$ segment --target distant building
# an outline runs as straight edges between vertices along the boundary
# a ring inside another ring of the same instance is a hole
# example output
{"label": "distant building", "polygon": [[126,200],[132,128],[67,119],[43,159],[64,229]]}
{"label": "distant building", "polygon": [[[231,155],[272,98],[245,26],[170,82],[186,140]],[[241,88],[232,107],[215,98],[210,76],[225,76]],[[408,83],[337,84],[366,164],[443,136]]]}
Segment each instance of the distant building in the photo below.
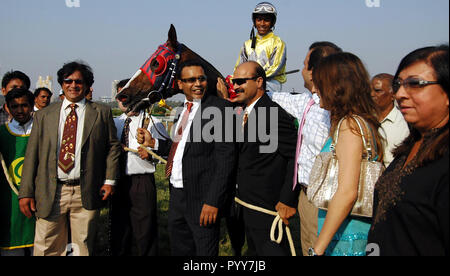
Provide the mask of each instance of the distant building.
{"label": "distant building", "polygon": [[52,82],[52,77],[47,75],[45,81],[42,76],[39,76],[36,84],[36,88],[40,88],[44,87],[47,88],[53,93]]}
{"label": "distant building", "polygon": [[111,91],[111,99],[115,99],[117,92],[117,84],[121,81],[117,80],[115,80],[112,82]]}

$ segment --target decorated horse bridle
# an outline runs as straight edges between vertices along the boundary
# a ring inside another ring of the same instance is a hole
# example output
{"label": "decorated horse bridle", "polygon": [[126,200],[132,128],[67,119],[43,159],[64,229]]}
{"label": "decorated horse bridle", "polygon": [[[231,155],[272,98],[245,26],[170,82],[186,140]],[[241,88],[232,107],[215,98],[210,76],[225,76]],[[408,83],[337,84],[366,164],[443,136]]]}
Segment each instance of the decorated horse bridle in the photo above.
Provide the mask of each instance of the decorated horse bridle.
{"label": "decorated horse bridle", "polygon": [[[134,109],[138,109],[141,105],[147,105],[150,101],[150,97],[154,92],[160,95],[161,99],[164,99],[163,92],[169,89],[174,89],[175,85],[176,70],[180,60],[182,51],[185,46],[182,44],[177,43],[177,51],[176,53],[170,49],[166,43],[159,46],[157,50],[144,64],[140,69],[148,78],[153,88],[157,87],[159,86],[158,90],[152,89],[145,98],[140,101]],[[142,124],[142,128],[147,128],[149,124],[153,119],[151,116],[152,110],[146,110],[146,117]],[[157,128],[155,128],[162,137],[169,139],[159,132]]]}
{"label": "decorated horse bridle", "polygon": [[151,83],[153,88],[159,86],[158,90],[151,90],[147,96],[147,100],[149,100],[151,94],[155,93],[159,93],[163,99],[163,92],[167,89],[175,87],[175,81],[176,71],[178,64],[180,60],[182,49],[184,48],[184,44],[178,44],[176,53],[169,48],[167,44],[160,45],[157,50],[144,64],[140,69],[148,78]]}

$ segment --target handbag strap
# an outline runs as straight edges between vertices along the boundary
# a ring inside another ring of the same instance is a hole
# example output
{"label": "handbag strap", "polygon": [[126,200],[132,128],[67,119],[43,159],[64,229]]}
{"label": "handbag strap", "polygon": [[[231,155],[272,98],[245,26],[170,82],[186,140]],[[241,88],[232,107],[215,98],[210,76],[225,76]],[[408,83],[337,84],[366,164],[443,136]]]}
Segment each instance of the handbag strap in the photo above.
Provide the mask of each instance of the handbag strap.
{"label": "handbag strap", "polygon": [[[360,123],[359,120],[360,118],[366,126],[367,127],[368,127],[367,123],[360,116],[356,115],[352,115],[351,117],[355,120],[360,130],[360,134],[362,135],[363,144],[364,148],[367,153],[367,158],[368,160],[372,160],[373,151],[372,150],[371,144],[366,141],[363,128]],[[334,136],[331,147],[332,152],[335,154],[335,147],[338,141],[340,129],[342,123],[346,118],[347,117],[343,117],[339,122],[336,130]]]}

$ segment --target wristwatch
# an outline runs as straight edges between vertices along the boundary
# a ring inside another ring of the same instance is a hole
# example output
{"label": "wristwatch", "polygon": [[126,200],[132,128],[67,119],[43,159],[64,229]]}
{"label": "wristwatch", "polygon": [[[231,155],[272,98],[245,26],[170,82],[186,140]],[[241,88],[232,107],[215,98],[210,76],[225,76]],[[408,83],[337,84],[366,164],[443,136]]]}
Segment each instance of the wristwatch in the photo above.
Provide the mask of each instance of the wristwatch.
{"label": "wristwatch", "polygon": [[319,255],[315,252],[314,248],[310,247],[308,250],[308,256],[322,256],[324,255]]}

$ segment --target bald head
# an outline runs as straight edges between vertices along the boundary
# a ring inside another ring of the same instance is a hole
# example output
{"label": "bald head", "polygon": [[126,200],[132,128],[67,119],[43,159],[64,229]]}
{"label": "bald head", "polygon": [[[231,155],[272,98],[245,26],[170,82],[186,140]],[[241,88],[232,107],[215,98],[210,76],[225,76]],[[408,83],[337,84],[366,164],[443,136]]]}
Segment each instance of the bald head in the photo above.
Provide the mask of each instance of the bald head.
{"label": "bald head", "polygon": [[394,77],[391,75],[386,73],[382,73],[375,76],[372,80],[372,97],[374,101],[377,106],[379,113],[380,120],[384,119],[394,107],[394,98],[392,86],[392,82]]}

